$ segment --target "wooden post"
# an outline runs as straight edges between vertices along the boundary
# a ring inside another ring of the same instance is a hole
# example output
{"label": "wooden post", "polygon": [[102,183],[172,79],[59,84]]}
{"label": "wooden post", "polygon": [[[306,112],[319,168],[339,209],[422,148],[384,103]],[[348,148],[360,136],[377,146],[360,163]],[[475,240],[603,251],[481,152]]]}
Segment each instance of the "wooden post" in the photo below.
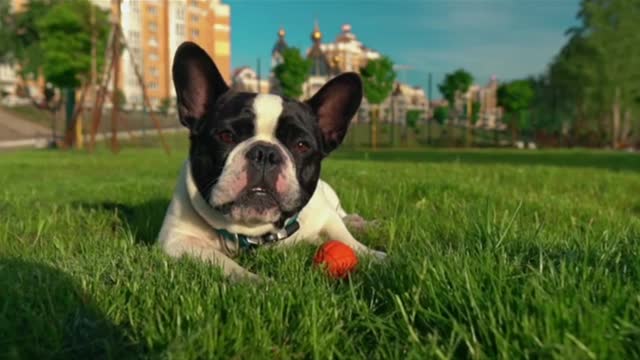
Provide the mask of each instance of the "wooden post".
{"label": "wooden post", "polygon": [[83,132],[84,110],[84,106],[82,106],[82,109],[76,121],[76,145],[77,149],[82,149],[83,147]]}
{"label": "wooden post", "polygon": [[81,92],[79,101],[75,104],[69,124],[66,129],[65,134],[64,143],[63,141],[64,148],[69,148],[73,145],[74,135],[75,130],[78,117],[81,112],[83,108],[83,105],[88,88],[85,82],[81,86],[82,91]]}
{"label": "wooden post", "polygon": [[[129,51],[129,53],[133,69],[136,76],[141,87],[142,91],[144,105],[149,109],[149,113],[152,120],[155,126],[164,149],[168,156],[170,153],[170,149],[163,135],[162,130],[160,124],[158,120],[155,116],[148,97],[144,80],[137,66],[134,58],[132,52]],[[126,41],[122,33],[122,29],[118,25],[117,31],[120,35],[123,42],[125,46],[127,46]]]}

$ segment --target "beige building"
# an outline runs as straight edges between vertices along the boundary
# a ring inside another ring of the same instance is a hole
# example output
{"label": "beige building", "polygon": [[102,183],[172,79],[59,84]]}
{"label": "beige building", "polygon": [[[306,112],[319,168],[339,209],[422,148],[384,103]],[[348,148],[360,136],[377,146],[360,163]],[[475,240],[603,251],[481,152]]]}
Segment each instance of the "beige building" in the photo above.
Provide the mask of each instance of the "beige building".
{"label": "beige building", "polygon": [[463,94],[457,97],[455,105],[459,112],[464,114],[469,102],[478,102],[480,105],[480,116],[474,127],[483,128],[493,128],[502,126],[500,122],[502,115],[502,108],[498,106],[497,97],[497,92],[499,83],[496,77],[492,76],[488,84],[484,86],[476,85],[472,85],[465,94]]}
{"label": "beige building", "polygon": [[[312,46],[307,50],[306,55],[311,62],[311,68],[309,76],[303,87],[303,98],[311,97],[331,78],[343,72],[352,71],[359,72],[362,67],[366,66],[368,61],[381,58],[381,54],[367,47],[357,39],[356,35],[352,31],[352,27],[348,24],[343,25],[339,34],[333,42],[322,43],[323,35],[317,23],[316,23],[311,34]],[[397,83],[392,93],[380,106],[380,121],[405,124],[407,111],[418,110],[422,112],[421,120],[428,118],[429,104],[426,93],[423,89],[405,84]],[[284,38],[286,34],[283,28],[278,33],[278,39],[272,50],[272,67],[282,62],[282,52],[288,47]],[[370,118],[370,106],[364,98],[362,104],[354,121],[363,122],[368,122]],[[271,91],[278,93],[278,85],[276,80],[272,75],[271,80]]]}
{"label": "beige building", "polygon": [[231,86],[234,90],[242,92],[270,93],[270,85],[269,80],[263,79],[258,80],[258,75],[254,70],[247,66],[242,66],[242,67],[235,69],[231,77]]}

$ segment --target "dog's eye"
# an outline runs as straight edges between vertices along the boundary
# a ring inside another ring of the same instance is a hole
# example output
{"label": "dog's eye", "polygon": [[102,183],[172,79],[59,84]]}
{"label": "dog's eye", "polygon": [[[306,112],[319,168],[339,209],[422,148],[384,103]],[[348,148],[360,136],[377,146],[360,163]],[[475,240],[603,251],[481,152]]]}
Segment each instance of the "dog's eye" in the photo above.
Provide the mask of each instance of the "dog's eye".
{"label": "dog's eye", "polygon": [[310,150],[310,146],[307,142],[303,141],[298,141],[295,146],[295,149],[300,153],[305,153]]}
{"label": "dog's eye", "polygon": [[228,130],[224,130],[223,131],[219,131],[216,135],[218,139],[222,142],[226,144],[235,144],[235,138],[233,134],[229,131]]}

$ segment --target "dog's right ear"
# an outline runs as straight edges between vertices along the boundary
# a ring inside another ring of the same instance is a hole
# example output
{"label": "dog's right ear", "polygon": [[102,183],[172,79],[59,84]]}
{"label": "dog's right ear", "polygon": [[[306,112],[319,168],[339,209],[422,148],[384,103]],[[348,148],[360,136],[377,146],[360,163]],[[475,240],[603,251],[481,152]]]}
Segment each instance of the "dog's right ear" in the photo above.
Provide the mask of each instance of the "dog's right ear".
{"label": "dog's right ear", "polygon": [[200,47],[192,42],[185,42],[179,46],[176,52],[172,69],[173,80],[177,96],[177,103],[180,122],[193,131],[194,125],[208,113],[217,99],[229,89],[219,71],[210,56]]}

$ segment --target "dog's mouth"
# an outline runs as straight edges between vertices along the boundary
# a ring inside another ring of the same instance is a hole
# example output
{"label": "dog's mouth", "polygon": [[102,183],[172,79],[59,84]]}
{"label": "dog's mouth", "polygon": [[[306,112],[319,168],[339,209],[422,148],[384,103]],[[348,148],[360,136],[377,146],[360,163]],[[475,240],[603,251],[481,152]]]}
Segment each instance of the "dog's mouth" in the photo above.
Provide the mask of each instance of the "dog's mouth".
{"label": "dog's mouth", "polygon": [[262,186],[254,186],[244,191],[233,201],[214,207],[224,214],[230,214],[234,207],[252,208],[258,211],[264,211],[272,209],[280,210],[281,206],[276,195],[266,187]]}

